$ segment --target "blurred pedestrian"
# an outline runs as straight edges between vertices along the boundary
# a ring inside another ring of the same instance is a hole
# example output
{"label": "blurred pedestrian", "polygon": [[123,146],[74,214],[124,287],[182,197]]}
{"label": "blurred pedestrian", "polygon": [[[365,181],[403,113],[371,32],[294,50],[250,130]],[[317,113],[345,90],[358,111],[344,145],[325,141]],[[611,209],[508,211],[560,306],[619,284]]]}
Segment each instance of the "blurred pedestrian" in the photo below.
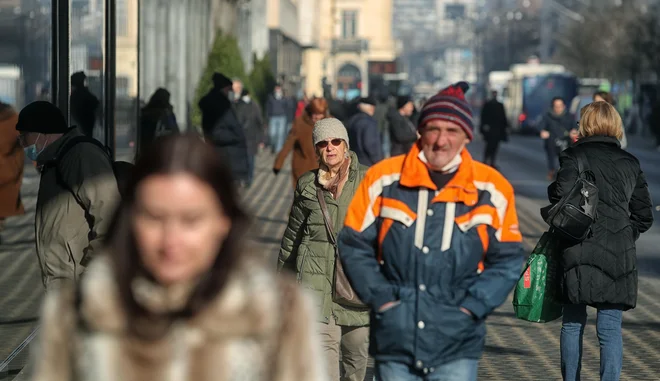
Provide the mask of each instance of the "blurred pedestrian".
{"label": "blurred pedestrian", "polygon": [[232,170],[215,149],[194,135],[174,135],[161,138],[139,158],[125,198],[114,217],[104,253],[93,261],[88,272],[78,287],[68,287],[47,295],[44,305],[32,379],[38,381],[208,380],[293,381],[326,381],[327,377],[314,324],[315,317],[312,298],[300,289],[293,279],[275,275],[258,253],[246,252],[242,246],[247,223],[246,213],[242,210],[232,182]]}
{"label": "blurred pedestrian", "polygon": [[24,152],[18,140],[19,133],[16,129],[18,114],[10,105],[0,102],[0,232],[3,230],[6,218],[24,214],[24,207],[20,195],[25,159]]}
{"label": "blurred pedestrian", "polygon": [[293,151],[293,157],[291,162],[293,187],[295,188],[299,178],[305,173],[311,170],[318,168],[318,160],[315,148],[312,139],[312,134],[315,123],[322,119],[329,117],[329,113],[328,102],[323,98],[314,98],[308,105],[303,115],[297,118],[281,150],[277,155],[273,165],[273,171],[277,176],[290,152]]}
{"label": "blurred pedestrian", "polygon": [[376,102],[373,98],[368,97],[359,99],[357,107],[359,111],[349,120],[347,128],[350,140],[353,146],[353,150],[356,154],[360,163],[367,166],[371,166],[383,159],[381,138],[378,127],[378,123],[374,117]]}
{"label": "blurred pedestrian", "polygon": [[571,134],[575,134],[575,123],[566,109],[566,105],[561,97],[554,97],[551,102],[551,108],[547,113],[543,115],[539,125],[540,129],[540,136],[544,141],[544,145],[546,152],[546,157],[549,171],[547,176],[548,180],[554,180],[557,167],[559,154],[570,144],[569,140]]}
{"label": "blurred pedestrian", "polygon": [[480,131],[486,143],[484,158],[484,163],[496,169],[495,161],[500,142],[507,140],[507,132],[508,122],[503,104],[496,99],[498,95],[497,91],[492,91],[490,100],[485,103],[482,109],[480,119]]}
{"label": "blurred pedestrian", "polygon": [[[614,99],[610,93],[605,91],[599,91],[593,94],[593,102],[603,101],[608,103],[616,107]],[[622,136],[620,140],[621,148],[625,150],[627,147],[627,141],[626,130],[625,125],[623,125],[622,132]]]}
{"label": "blurred pedestrian", "polygon": [[262,111],[258,104],[252,100],[250,93],[247,89],[243,89],[240,97],[235,104],[236,111],[238,118],[244,129],[247,143],[248,159],[248,170],[246,182],[247,187],[251,186],[254,177],[255,163],[255,157],[258,151],[259,144],[263,141],[263,127],[264,123]]}
{"label": "blurred pedestrian", "polygon": [[214,87],[200,100],[199,105],[202,112],[202,125],[205,137],[221,154],[224,160],[230,163],[234,180],[240,185],[248,180],[248,150],[245,132],[237,116],[229,96],[232,90],[232,80],[220,73],[215,73],[213,77]]}

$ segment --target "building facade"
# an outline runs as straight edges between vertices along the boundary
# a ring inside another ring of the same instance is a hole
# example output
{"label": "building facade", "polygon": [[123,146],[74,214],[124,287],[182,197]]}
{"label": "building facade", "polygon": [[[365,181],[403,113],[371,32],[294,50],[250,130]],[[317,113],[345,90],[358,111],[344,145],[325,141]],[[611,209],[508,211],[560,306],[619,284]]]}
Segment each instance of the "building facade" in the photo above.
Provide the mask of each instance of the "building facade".
{"label": "building facade", "polygon": [[[309,46],[305,52],[304,79],[306,92],[310,96],[332,96],[345,101],[370,94],[370,84],[375,83],[373,73],[380,70],[380,74],[396,74],[396,53],[392,30],[392,0],[317,0],[305,5],[314,8],[315,19],[319,22],[309,34]],[[329,15],[324,17],[318,17],[318,15]]]}
{"label": "building facade", "polygon": [[267,5],[267,14],[268,36],[269,47],[268,51],[272,69],[276,79],[283,87],[285,94],[292,96],[300,96],[301,84],[301,76],[302,56],[303,50],[299,42],[299,15],[297,2],[290,0],[268,0]]}

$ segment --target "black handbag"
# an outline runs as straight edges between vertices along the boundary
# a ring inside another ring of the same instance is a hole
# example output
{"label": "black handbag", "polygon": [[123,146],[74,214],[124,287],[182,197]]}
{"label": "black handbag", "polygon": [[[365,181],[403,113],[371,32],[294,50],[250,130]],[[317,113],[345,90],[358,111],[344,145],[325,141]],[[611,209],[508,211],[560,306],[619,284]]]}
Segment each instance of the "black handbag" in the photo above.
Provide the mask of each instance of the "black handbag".
{"label": "black handbag", "polygon": [[595,176],[593,172],[590,168],[584,152],[575,149],[578,166],[578,176],[571,190],[556,204],[551,207],[548,212],[548,216],[546,220],[552,231],[571,243],[577,243],[581,242],[589,236],[593,224],[597,217],[598,195],[598,188],[595,182]]}

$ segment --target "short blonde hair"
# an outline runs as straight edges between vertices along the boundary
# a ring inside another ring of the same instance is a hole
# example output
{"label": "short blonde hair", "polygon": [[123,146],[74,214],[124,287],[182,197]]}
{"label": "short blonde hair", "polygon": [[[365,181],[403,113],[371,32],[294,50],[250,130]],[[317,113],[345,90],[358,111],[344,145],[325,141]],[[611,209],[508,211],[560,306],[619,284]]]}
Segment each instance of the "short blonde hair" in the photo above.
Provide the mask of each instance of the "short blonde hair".
{"label": "short blonde hair", "polygon": [[606,102],[600,101],[588,104],[581,109],[581,115],[578,132],[580,137],[587,137],[597,135],[614,137],[621,140],[623,136],[623,129],[621,117],[613,106]]}

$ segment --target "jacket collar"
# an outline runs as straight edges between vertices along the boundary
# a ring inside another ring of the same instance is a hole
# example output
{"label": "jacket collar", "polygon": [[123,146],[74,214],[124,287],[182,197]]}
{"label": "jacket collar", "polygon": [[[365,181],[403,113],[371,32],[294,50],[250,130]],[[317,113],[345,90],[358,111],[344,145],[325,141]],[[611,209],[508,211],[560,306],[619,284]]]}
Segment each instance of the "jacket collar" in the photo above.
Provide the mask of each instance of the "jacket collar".
{"label": "jacket collar", "polygon": [[[195,315],[187,319],[187,326],[201,330],[205,336],[214,337],[258,336],[266,334],[273,329],[278,319],[271,319],[272,311],[277,311],[278,299],[278,290],[274,285],[276,280],[261,259],[246,254],[230,276],[222,291]],[[107,252],[93,261],[81,283],[80,313],[87,326],[96,331],[123,333],[127,332],[129,323],[125,308],[120,298],[116,280],[116,273],[109,257],[113,253]],[[158,317],[166,316],[169,309],[178,307],[185,303],[191,291],[190,285],[172,290],[167,290],[158,285],[141,280],[142,284],[132,287],[136,301]],[[135,288],[140,288],[137,296]]]}
{"label": "jacket collar", "polygon": [[57,158],[60,150],[65,144],[66,142],[75,137],[84,135],[75,127],[71,127],[67,132],[58,139],[50,144],[41,152],[37,158],[37,165],[42,166],[47,163]]}
{"label": "jacket collar", "polygon": [[605,144],[616,145],[617,147],[621,147],[621,143],[617,138],[609,136],[601,135],[596,135],[578,139],[572,146],[576,146],[588,143],[603,143]]}
{"label": "jacket collar", "polygon": [[474,172],[474,162],[467,148],[463,148],[460,154],[461,161],[455,175],[445,187],[438,191],[437,187],[431,179],[428,167],[420,157],[420,151],[419,143],[415,143],[404,160],[403,168],[400,180],[400,185],[412,188],[418,188],[422,187],[438,192],[432,202],[462,202],[468,205],[472,205],[476,204],[478,194],[476,186],[474,182],[475,177]]}
{"label": "jacket collar", "polygon": [[[359,162],[357,156],[354,152],[349,150],[349,155],[351,162],[349,168],[348,178],[346,184],[350,183],[355,181],[359,174],[360,163]],[[301,193],[306,197],[312,199],[316,199],[316,187],[319,186],[317,178],[318,178],[318,169],[314,171],[314,180],[309,182],[305,187]],[[346,189],[346,185],[344,185],[344,189]]]}

